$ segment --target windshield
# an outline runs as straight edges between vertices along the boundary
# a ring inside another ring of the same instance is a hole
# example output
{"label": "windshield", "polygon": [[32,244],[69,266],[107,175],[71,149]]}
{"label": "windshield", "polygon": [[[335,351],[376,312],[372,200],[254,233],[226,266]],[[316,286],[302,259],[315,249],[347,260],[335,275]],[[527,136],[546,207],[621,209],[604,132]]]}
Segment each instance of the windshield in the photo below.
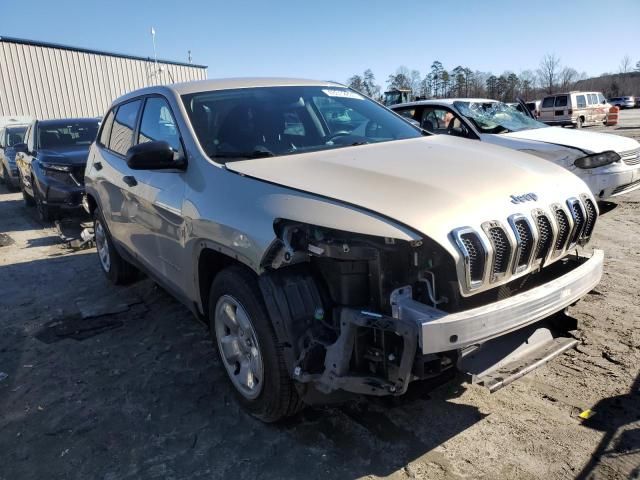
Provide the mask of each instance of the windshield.
{"label": "windshield", "polygon": [[276,156],[338,148],[417,137],[421,137],[421,131],[375,102],[347,88],[328,86],[289,86],[283,87],[264,87],[202,92],[183,96],[183,101],[199,142],[209,157],[225,162],[242,159]]}
{"label": "windshield", "polygon": [[49,149],[66,148],[64,147],[90,145],[95,139],[99,125],[99,120],[90,120],[63,122],[48,122],[39,124],[38,129],[38,144],[40,148]]}
{"label": "windshield", "polygon": [[472,102],[456,101],[454,104],[458,111],[473,123],[481,133],[497,134],[511,132],[547,127],[547,125],[537,121],[517,110],[501,102]]}
{"label": "windshield", "polygon": [[24,135],[26,131],[26,127],[10,127],[6,129],[7,143],[7,147],[11,147],[24,141]]}

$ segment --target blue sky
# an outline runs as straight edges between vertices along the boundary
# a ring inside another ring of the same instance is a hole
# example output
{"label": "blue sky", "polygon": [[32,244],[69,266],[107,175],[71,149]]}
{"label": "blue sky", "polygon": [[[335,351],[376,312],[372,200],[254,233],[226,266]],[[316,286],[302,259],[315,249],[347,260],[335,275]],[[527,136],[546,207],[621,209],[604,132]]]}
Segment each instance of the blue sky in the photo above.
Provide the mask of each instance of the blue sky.
{"label": "blue sky", "polygon": [[210,78],[237,76],[296,76],[344,82],[351,75],[371,67],[380,85],[400,64],[424,73],[437,58],[448,70],[460,64],[476,70],[497,72],[536,69],[544,53],[555,53],[563,64],[590,75],[616,71],[623,56],[630,55],[634,65],[640,58],[640,0],[592,1],[458,1],[436,2],[407,0],[403,1],[297,1],[135,0],[68,1],[3,0],[0,35],[61,43],[82,47],[146,56],[153,56],[150,27],[155,26],[158,55],[168,59],[186,61],[188,49],[192,51],[194,63],[207,64]]}

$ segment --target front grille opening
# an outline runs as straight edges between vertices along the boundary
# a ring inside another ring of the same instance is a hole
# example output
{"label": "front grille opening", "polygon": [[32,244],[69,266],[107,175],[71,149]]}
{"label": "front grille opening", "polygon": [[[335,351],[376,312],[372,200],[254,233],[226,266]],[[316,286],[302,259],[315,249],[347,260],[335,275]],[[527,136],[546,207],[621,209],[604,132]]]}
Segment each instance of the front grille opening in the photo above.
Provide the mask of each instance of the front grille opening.
{"label": "front grille opening", "polygon": [[515,222],[515,227],[518,234],[520,245],[520,249],[516,266],[520,267],[528,265],[529,259],[530,259],[534,244],[534,239],[529,226],[526,220],[520,219]]}
{"label": "front grille opening", "polygon": [[597,218],[597,213],[594,203],[589,199],[585,199],[585,209],[587,213],[587,218],[583,233],[583,238],[587,239],[591,236],[594,229]]}
{"label": "front grille opening", "polygon": [[511,245],[505,232],[502,227],[491,227],[489,230],[489,234],[494,250],[494,261],[492,271],[493,275],[496,275],[506,273],[508,269],[511,256]]}
{"label": "front grille opening", "polygon": [[577,242],[579,238],[586,220],[583,211],[580,207],[580,203],[577,201],[573,201],[570,206],[572,214],[574,221],[574,228],[571,239],[571,244]]}
{"label": "front grille opening", "polygon": [[546,258],[550,249],[552,245],[553,237],[553,233],[552,226],[549,220],[546,215],[541,215],[537,217],[537,226],[539,234],[539,240],[538,245],[536,251],[535,259],[540,260]]}
{"label": "front grille opening", "polygon": [[555,212],[556,219],[558,226],[558,235],[554,247],[556,251],[563,249],[570,234],[569,229],[569,221],[567,216],[564,210],[558,208]]}
{"label": "front grille opening", "polygon": [[469,268],[470,280],[473,282],[478,282],[482,281],[484,270],[484,266],[485,252],[480,240],[476,233],[465,233],[461,235],[460,239],[466,249],[469,259]]}

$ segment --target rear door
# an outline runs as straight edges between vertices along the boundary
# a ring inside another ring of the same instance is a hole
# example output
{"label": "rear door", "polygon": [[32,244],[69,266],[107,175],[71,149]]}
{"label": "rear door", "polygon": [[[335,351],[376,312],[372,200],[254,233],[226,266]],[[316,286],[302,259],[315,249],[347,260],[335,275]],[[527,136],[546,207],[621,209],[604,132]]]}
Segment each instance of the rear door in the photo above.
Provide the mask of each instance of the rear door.
{"label": "rear door", "polygon": [[555,96],[548,96],[543,99],[540,110],[540,121],[554,121],[554,112]]}
{"label": "rear door", "polygon": [[554,115],[553,120],[558,121],[571,121],[571,115],[569,112],[570,108],[569,95],[564,95],[558,95],[555,97],[554,110]]}
{"label": "rear door", "polygon": [[96,169],[95,176],[95,187],[101,202],[99,206],[112,238],[132,255],[137,258],[138,253],[134,244],[134,227],[132,223],[138,213],[131,192],[134,175],[133,171],[127,166],[125,158],[127,152],[132,145],[140,109],[143,99],[135,99],[119,105],[107,114],[105,121],[97,142],[97,154],[100,158],[95,158],[91,168]]}

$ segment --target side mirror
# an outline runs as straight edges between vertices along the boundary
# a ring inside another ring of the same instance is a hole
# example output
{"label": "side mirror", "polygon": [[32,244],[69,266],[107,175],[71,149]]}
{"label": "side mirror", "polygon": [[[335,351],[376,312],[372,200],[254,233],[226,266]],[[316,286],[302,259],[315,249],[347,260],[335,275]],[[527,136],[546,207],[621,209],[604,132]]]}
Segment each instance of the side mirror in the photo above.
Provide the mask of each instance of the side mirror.
{"label": "side mirror", "polygon": [[27,153],[28,151],[28,147],[26,143],[18,143],[13,146],[13,147],[16,153]]}
{"label": "side mirror", "polygon": [[174,151],[166,141],[153,141],[136,145],[132,147],[127,151],[126,158],[127,165],[134,170],[150,170],[173,169],[183,169],[187,166],[184,158],[179,157],[179,154]]}

